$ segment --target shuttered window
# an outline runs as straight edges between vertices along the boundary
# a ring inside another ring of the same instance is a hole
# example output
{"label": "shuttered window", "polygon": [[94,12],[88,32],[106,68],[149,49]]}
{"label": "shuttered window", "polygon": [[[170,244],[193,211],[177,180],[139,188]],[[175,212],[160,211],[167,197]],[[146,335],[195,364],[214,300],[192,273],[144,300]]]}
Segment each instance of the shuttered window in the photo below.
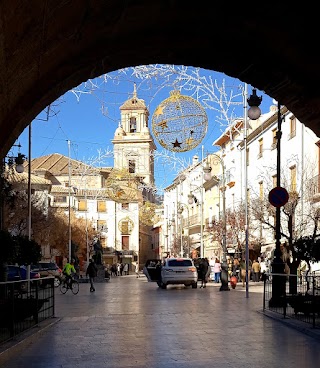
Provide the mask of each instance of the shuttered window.
{"label": "shuttered window", "polygon": [[87,201],[85,200],[79,200],[78,203],[78,211],[87,211]]}
{"label": "shuttered window", "polygon": [[100,212],[106,212],[106,201],[98,201],[97,204],[97,211]]}

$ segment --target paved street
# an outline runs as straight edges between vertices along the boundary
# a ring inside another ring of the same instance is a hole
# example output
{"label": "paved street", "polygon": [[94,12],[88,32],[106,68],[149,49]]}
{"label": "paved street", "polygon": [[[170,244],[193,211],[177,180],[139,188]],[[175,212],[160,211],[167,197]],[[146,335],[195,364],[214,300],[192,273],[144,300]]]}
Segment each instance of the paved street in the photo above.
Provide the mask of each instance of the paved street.
{"label": "paved street", "polygon": [[8,359],[0,364],[1,368],[123,368],[206,368],[210,367],[227,368],[257,367],[262,368],[280,367],[284,368],[319,367],[319,356],[320,340],[290,327],[279,321],[262,314],[262,284],[250,283],[248,299],[242,285],[238,284],[235,290],[221,292],[217,284],[209,283],[206,289],[169,286],[167,290],[159,289],[155,283],[148,283],[144,276],[138,279],[134,275],[113,278],[107,283],[96,283],[96,293],[90,293],[88,284],[80,284],[80,290],[78,295],[67,294],[62,296],[56,288],[56,315],[51,326],[41,329],[20,348],[12,349]]}

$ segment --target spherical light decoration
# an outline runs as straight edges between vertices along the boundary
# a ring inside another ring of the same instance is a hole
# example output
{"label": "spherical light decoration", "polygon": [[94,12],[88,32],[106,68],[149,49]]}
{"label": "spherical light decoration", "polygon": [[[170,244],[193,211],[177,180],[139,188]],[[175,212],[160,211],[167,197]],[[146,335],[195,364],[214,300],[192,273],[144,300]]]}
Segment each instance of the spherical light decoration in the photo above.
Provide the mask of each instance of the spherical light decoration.
{"label": "spherical light decoration", "polygon": [[156,212],[156,204],[155,204],[148,201],[141,206],[140,205],[139,218],[142,224],[149,226],[151,226],[155,224],[157,220]]}
{"label": "spherical light decoration", "polygon": [[177,152],[184,152],[189,151],[198,146],[206,135],[208,126],[208,119],[205,111],[198,101],[188,96],[181,95],[180,92],[175,90],[170,92],[170,97],[160,103],[156,109],[152,118],[152,127],[153,135],[160,145],[170,151]]}
{"label": "spherical light decoration", "polygon": [[136,178],[130,173],[125,169],[113,169],[110,174],[105,184],[108,192],[108,196],[113,200],[120,203],[125,203],[137,200],[141,197],[141,193],[138,188],[138,184]]}

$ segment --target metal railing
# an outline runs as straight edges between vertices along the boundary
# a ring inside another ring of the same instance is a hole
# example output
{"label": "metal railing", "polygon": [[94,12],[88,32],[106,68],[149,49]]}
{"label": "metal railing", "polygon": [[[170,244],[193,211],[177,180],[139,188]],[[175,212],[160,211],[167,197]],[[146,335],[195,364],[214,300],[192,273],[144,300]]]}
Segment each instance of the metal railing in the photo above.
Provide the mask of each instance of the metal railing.
{"label": "metal railing", "polygon": [[29,281],[18,281],[0,282],[0,345],[27,330],[32,328],[42,321],[54,317],[54,277],[50,276],[45,278],[46,283],[43,283],[44,278]]}
{"label": "metal railing", "polygon": [[[315,328],[320,328],[320,275],[301,276],[284,274],[276,274],[266,274],[264,285],[264,289],[263,310],[266,310],[283,315],[284,318],[296,319],[303,322],[310,324]],[[273,278],[276,278],[277,283],[280,288],[276,294],[274,291]]]}

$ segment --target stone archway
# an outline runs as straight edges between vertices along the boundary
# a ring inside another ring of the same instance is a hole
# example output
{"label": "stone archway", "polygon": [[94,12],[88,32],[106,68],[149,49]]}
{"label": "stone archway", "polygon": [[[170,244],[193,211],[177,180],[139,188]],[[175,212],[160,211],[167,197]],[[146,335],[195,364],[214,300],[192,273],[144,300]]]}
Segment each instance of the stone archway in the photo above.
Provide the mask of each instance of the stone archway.
{"label": "stone archway", "polygon": [[248,3],[219,3],[219,8],[206,7],[202,3],[189,5],[175,0],[167,1],[162,0],[123,2],[116,0],[102,1],[64,0],[22,2],[18,0],[0,2],[0,157],[4,156],[25,127],[49,104],[70,89],[89,79],[123,67],[155,63],[197,66],[221,72],[253,85],[281,102],[318,135],[320,135],[320,94],[318,86],[320,70],[314,56],[313,48],[308,46],[307,40],[312,41],[312,37],[317,34],[317,23],[308,7],[281,4],[259,3],[255,9]]}

